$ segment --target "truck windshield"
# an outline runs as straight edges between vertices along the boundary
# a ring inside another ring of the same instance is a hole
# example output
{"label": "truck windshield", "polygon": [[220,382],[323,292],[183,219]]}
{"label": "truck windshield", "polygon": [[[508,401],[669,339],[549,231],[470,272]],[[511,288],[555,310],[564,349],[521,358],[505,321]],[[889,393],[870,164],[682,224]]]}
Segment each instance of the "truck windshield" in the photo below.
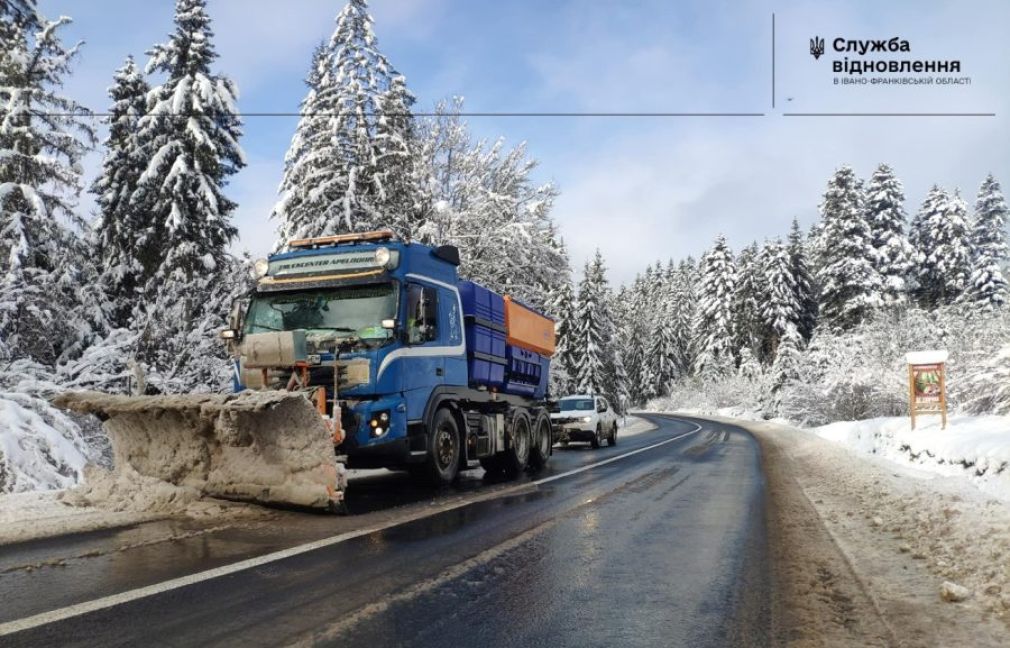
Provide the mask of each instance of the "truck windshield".
{"label": "truck windshield", "polygon": [[305,329],[308,344],[320,351],[320,345],[340,339],[354,339],[371,346],[381,345],[393,339],[393,332],[380,326],[383,319],[395,319],[397,308],[397,286],[391,283],[359,285],[259,295],[252,302],[246,319],[245,332],[249,334]]}
{"label": "truck windshield", "polygon": [[589,398],[570,398],[566,399],[562,399],[559,403],[559,407],[561,411],[570,411],[574,410],[581,411],[590,411],[594,409],[593,400]]}

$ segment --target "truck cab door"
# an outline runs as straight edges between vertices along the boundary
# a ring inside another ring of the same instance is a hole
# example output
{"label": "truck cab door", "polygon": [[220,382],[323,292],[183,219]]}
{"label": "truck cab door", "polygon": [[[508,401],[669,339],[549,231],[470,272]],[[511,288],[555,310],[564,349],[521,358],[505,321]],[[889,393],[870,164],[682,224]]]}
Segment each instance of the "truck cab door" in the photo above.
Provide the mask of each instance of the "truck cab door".
{"label": "truck cab door", "polygon": [[409,420],[419,418],[428,400],[431,390],[444,383],[445,364],[443,352],[436,347],[444,346],[441,340],[443,326],[440,321],[438,291],[435,287],[414,283],[408,283],[405,304],[405,334],[408,351],[400,361],[403,378],[403,389],[407,403]]}

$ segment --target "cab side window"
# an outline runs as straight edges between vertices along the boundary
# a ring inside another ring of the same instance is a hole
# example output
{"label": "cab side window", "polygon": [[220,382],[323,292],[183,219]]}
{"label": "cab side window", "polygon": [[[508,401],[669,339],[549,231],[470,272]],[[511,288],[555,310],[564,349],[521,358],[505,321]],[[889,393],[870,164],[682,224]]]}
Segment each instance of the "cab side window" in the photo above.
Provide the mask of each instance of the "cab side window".
{"label": "cab side window", "polygon": [[436,340],[438,336],[438,305],[436,289],[411,283],[408,287],[407,306],[407,324],[406,328],[408,344],[416,345]]}

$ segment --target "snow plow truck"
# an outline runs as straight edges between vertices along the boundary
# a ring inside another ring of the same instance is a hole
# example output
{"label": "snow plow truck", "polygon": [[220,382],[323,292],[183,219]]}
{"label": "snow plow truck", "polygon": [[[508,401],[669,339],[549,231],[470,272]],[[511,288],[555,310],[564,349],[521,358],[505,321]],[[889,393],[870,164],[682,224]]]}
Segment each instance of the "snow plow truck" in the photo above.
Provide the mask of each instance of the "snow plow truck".
{"label": "snow plow truck", "polygon": [[546,403],[550,360],[556,342],[553,320],[514,299],[458,277],[459,251],[453,246],[432,247],[397,240],[389,230],[290,241],[286,250],[255,262],[256,288],[251,296],[234,304],[228,329],[220,332],[234,360],[234,394],[118,396],[86,392],[62,394],[56,404],[102,418],[112,442],[116,470],[130,470],[218,497],[263,503],[342,510],[346,468],[402,468],[435,485],[449,484],[461,470],[479,467],[507,478],[544,467],[552,451],[552,430]]}

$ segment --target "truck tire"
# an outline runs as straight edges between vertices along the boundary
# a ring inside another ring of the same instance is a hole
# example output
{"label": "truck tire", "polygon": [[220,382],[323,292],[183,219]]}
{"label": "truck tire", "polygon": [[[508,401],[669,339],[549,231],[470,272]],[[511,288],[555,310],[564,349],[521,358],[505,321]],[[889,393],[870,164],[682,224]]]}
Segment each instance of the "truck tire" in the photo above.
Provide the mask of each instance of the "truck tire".
{"label": "truck tire", "polygon": [[618,426],[617,422],[615,421],[610,435],[608,439],[608,445],[612,447],[616,446],[617,442]]}
{"label": "truck tire", "polygon": [[594,434],[590,441],[592,449],[597,449],[601,447],[602,439],[602,427],[598,423]]}
{"label": "truck tire", "polygon": [[529,418],[523,414],[517,414],[514,418],[509,442],[505,451],[502,456],[503,468],[507,477],[513,479],[522,474],[528,463],[531,451],[532,433]]}
{"label": "truck tire", "polygon": [[454,415],[446,408],[440,408],[433,417],[428,436],[428,457],[421,471],[426,480],[439,487],[448,485],[455,479],[458,473],[460,458],[460,436]]}
{"label": "truck tire", "polygon": [[545,468],[551,454],[552,440],[552,429],[549,419],[542,415],[537,422],[534,435],[534,442],[532,446],[529,461],[529,466],[534,472],[538,472]]}

